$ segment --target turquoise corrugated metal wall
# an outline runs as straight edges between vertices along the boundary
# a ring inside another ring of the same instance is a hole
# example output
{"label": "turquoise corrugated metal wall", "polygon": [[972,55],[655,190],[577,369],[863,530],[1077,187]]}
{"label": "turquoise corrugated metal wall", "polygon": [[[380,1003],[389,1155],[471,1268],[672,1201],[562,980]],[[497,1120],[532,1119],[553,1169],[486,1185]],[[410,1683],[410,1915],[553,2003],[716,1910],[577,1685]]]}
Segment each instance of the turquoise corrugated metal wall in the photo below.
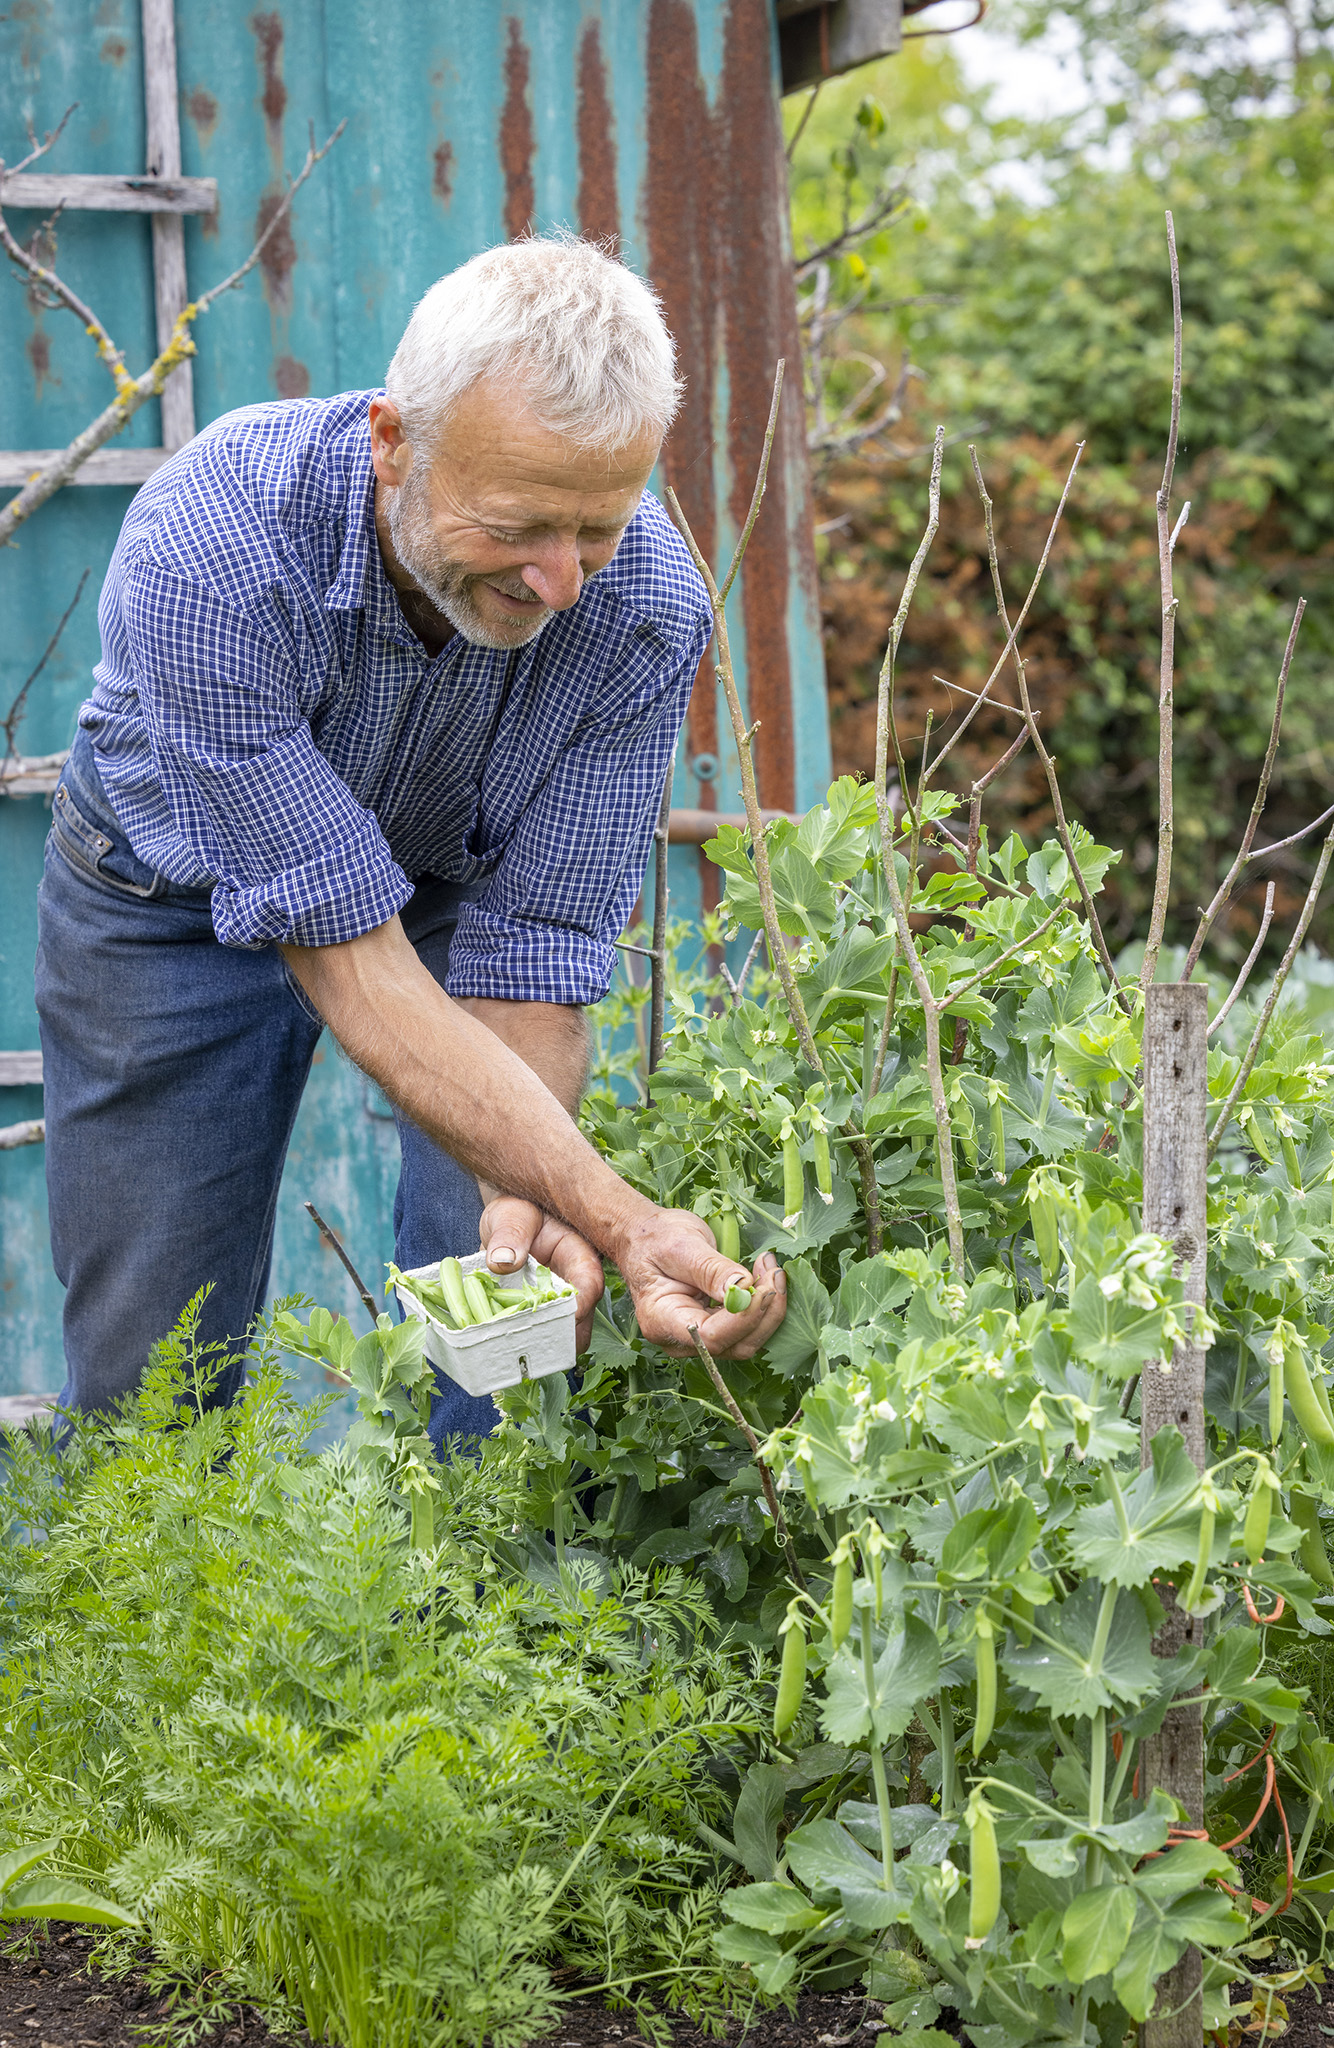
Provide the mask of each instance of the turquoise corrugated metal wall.
{"label": "turquoise corrugated metal wall", "polygon": [[[346,115],[347,134],[298,199],[294,223],[243,292],[222,300],[200,328],[194,375],[198,424],[240,403],[377,384],[413,303],[433,279],[482,247],[537,223],[617,236],[627,257],[655,277],[680,344],[691,395],[664,462],[706,547],[724,557],[747,498],[776,354],[796,355],[770,0],[314,0],[259,10],[217,0],[176,10],[184,172],[219,180],[218,216],[186,223],[190,284],[199,290],[241,261],[313,124],[321,136]],[[735,647],[749,658],[749,706],[761,718],[760,773],[766,802],[808,805],[827,779],[828,741],[797,379],[791,376],[774,483],[736,603]],[[0,18],[0,151],[12,162],[23,153],[25,121],[45,132],[73,100],[80,105],[47,169],[136,173],[145,162],[142,60],[136,0],[33,0]],[[356,1315],[355,1297],[298,1205],[311,1196],[374,1271],[388,1254],[398,1144],[382,1100],[324,1041],[299,1122],[279,1205],[274,1291],[305,1290]],[[65,747],[97,653],[95,597],[130,492],[83,486],[60,493],[0,556],[0,717],[34,664],[86,566],[92,571],[83,602],[31,697],[19,744],[30,755]],[[0,280],[0,447],[61,446],[107,401],[107,379],[72,317],[35,308],[17,283]],[[0,1392],[43,1391],[60,1384],[59,1289],[49,1267],[41,1146],[0,1153]],[[97,309],[137,371],[148,359],[154,322],[150,232],[144,217],[70,213],[59,222],[59,269]],[[36,1048],[31,979],[47,803],[26,797],[0,802],[0,1049]],[[733,808],[735,780],[711,678],[698,688],[678,770],[677,804]],[[683,909],[700,901],[695,856],[673,855],[673,899]],[[0,1089],[0,1124],[40,1114],[40,1090]],[[152,447],[160,435],[155,404],[138,414],[123,441]],[[10,225],[26,239],[38,217],[13,210]]]}

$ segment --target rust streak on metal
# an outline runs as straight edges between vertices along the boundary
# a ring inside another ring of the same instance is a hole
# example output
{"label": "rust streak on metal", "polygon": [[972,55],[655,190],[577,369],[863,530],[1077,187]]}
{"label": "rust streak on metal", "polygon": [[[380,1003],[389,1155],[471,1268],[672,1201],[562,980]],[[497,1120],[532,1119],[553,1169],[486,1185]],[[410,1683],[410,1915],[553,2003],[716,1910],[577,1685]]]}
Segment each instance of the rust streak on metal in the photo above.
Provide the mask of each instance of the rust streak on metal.
{"label": "rust streak on metal", "polygon": [[203,86],[198,86],[190,93],[185,102],[186,110],[194,124],[199,135],[201,143],[208,144],[218,121],[219,107],[217,99]]}
{"label": "rust streak on metal", "polygon": [[506,95],[500,121],[499,150],[505,186],[504,222],[507,239],[516,240],[531,226],[535,207],[533,168],[535,135],[528,93],[532,59],[517,16],[507,20],[507,44],[504,65]]}
{"label": "rust streak on metal", "polygon": [[433,153],[432,193],[443,204],[448,205],[452,196],[452,182],[454,155],[453,144],[447,140],[442,140],[436,147]]}
{"label": "rust streak on metal", "polygon": [[128,53],[129,45],[123,36],[114,34],[105,38],[101,45],[99,53],[101,60],[119,68]]}
{"label": "rust streak on metal", "polygon": [[274,365],[274,377],[279,396],[285,399],[301,398],[309,395],[311,379],[307,365],[289,355],[285,354],[278,357]]}
{"label": "rust streak on metal", "polygon": [[[291,230],[289,213],[279,224],[263,250],[260,263],[266,297],[275,313],[284,316],[290,313],[293,298],[291,276],[297,261],[297,249]],[[262,196],[257,213],[253,239],[260,240],[283,201],[282,191],[270,190]]]}
{"label": "rust streak on metal", "polygon": [[617,192],[617,160],[612,111],[608,93],[599,22],[594,19],[588,21],[581,34],[578,53],[577,128],[579,175],[577,214],[582,234],[615,252],[619,247],[620,225]]}
{"label": "rust streak on metal", "polygon": [[[648,124],[645,205],[649,269],[678,349],[678,366],[686,382],[682,405],[663,451],[663,466],[707,559],[716,558],[717,528],[713,458],[713,413],[716,373],[716,308],[719,296],[715,220],[719,197],[715,182],[714,122],[701,76],[695,14],[688,0],[652,0],[648,29]],[[717,690],[711,654],[706,652],[696,679],[687,720],[687,744],[690,755],[718,752]]]}
{"label": "rust streak on metal", "polygon": [[282,74],[282,58],[284,31],[281,15],[276,11],[266,13],[258,10],[247,23],[255,37],[263,79],[261,102],[266,122],[268,145],[279,169],[282,162],[282,125],[287,103],[287,91]]}
{"label": "rust streak on metal", "polygon": [[59,383],[51,374],[51,347],[50,338],[39,324],[30,335],[25,345],[25,350],[33,371],[37,398],[40,402],[45,382]]}
{"label": "rust streak on metal", "polygon": [[[732,0],[725,29],[717,150],[726,191],[737,197],[719,213],[718,229],[723,245],[725,343],[731,398],[728,427],[732,524],[737,531],[744,523],[762,449],[776,359],[800,362],[793,287],[783,226],[787,201],[781,133],[772,79],[768,0]],[[795,800],[795,741],[787,618],[789,580],[788,485],[805,467],[795,456],[803,430],[800,378],[793,374],[788,381],[766,498],[748,550],[742,577],[748,707],[751,718],[760,720],[755,749],[760,796],[767,805],[791,808]]]}

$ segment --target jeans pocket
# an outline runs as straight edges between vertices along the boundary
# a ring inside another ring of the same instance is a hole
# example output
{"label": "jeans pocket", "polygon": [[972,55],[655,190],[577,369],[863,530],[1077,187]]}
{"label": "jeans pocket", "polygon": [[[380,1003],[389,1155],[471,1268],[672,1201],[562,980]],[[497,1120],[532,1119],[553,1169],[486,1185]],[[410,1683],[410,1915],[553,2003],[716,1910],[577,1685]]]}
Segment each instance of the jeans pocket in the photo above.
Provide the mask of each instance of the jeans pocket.
{"label": "jeans pocket", "polygon": [[[120,848],[107,831],[81,813],[64,780],[57,786],[52,815],[53,840],[68,863],[82,874],[113,891],[142,899],[155,899],[163,895],[169,886],[168,878],[143,864],[126,846]],[[124,876],[105,864],[113,854],[133,871]],[[135,873],[147,878],[143,882],[133,879]]]}

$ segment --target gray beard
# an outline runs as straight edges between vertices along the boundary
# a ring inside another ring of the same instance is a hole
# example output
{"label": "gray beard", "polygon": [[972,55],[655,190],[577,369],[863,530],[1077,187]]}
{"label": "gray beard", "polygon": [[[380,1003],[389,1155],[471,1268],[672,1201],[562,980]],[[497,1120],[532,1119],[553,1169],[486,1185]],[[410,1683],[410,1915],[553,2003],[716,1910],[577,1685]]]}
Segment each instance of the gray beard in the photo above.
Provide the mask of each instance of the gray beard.
{"label": "gray beard", "polygon": [[483,618],[472,596],[471,586],[478,579],[440,553],[435,540],[424,483],[425,473],[415,465],[406,482],[387,494],[387,520],[394,553],[420,590],[466,641],[489,649],[511,650],[531,643],[550,622],[553,614],[543,606],[531,627],[516,619],[511,630],[498,629]]}

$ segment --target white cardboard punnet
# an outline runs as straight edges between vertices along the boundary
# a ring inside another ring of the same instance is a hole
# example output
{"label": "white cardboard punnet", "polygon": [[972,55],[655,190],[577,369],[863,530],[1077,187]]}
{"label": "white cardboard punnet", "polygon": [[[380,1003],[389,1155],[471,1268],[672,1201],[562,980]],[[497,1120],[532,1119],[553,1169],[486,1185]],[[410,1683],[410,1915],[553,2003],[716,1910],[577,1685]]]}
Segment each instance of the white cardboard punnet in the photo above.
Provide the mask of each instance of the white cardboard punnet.
{"label": "white cardboard punnet", "polygon": [[[530,1379],[574,1368],[576,1296],[572,1293],[534,1309],[508,1314],[495,1321],[459,1331],[448,1329],[412,1294],[399,1284],[396,1291],[405,1314],[427,1322],[430,1331],[425,1348],[426,1356],[472,1395],[490,1394]],[[503,1276],[507,1288],[539,1283],[539,1264],[530,1257],[523,1271]],[[437,1279],[439,1261],[407,1272],[404,1279]],[[486,1255],[480,1252],[459,1260],[465,1274],[485,1267]]]}

